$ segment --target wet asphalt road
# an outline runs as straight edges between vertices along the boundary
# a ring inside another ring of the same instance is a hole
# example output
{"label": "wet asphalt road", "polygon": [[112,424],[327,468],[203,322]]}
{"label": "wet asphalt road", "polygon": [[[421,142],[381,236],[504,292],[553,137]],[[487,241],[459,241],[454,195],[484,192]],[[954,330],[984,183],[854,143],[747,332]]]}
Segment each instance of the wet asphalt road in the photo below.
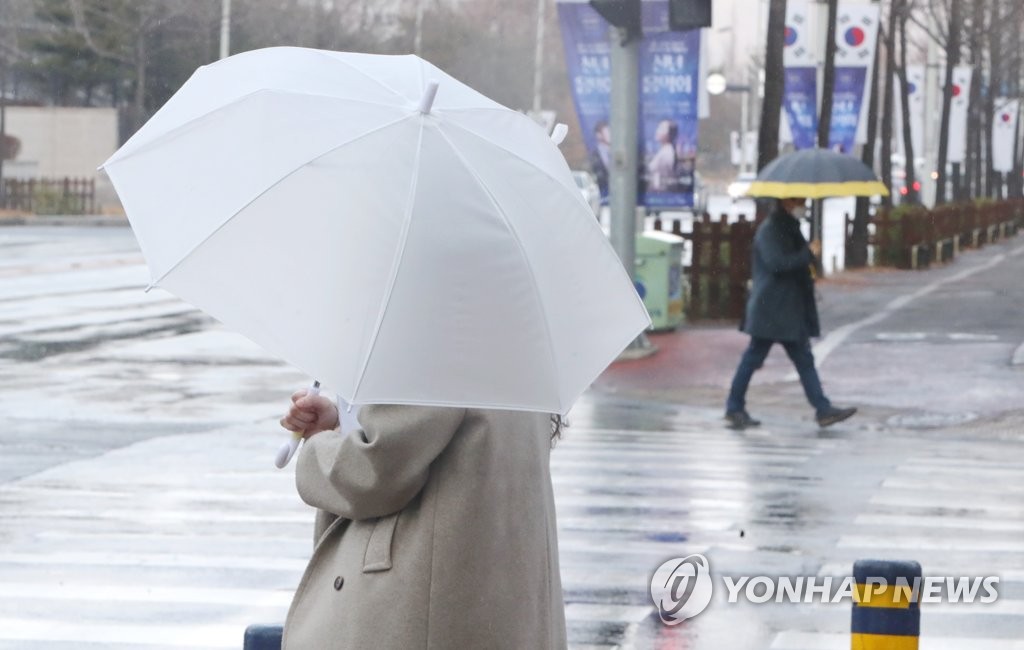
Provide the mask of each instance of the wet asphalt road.
{"label": "wet asphalt road", "polygon": [[[843,576],[859,558],[917,559],[930,575],[1000,575],[1000,600],[992,605],[940,605],[924,610],[922,648],[1024,648],[1024,469],[1022,375],[1010,362],[1022,335],[1019,243],[1009,242],[928,274],[886,274],[871,288],[832,286],[823,295],[831,332],[859,323],[821,357],[830,389],[866,407],[867,417],[824,432],[796,414],[800,388],[782,377],[758,385],[758,395],[770,415],[761,429],[739,434],[723,429],[718,408],[710,403],[658,402],[589,393],[572,413],[572,425],[552,456],[570,643],[574,648],[849,648],[850,604],[724,604],[721,589],[706,612],[676,628],[662,625],[647,594],[651,573],[667,559],[703,552],[714,576]],[[0,591],[0,648],[239,648],[245,624],[280,621],[310,551],[311,515],[294,494],[290,473],[274,470],[270,461],[280,441],[274,422],[285,399],[307,379],[163,292],[142,293],[148,277],[127,228],[0,228]],[[918,296],[876,322],[860,322],[910,295]],[[985,264],[992,265],[959,280],[956,275]]]}

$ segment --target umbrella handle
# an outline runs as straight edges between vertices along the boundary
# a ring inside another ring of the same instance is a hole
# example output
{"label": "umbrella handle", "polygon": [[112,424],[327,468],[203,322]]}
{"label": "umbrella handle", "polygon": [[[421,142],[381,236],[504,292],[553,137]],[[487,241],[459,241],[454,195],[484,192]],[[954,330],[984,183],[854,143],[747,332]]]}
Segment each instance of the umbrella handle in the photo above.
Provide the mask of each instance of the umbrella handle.
{"label": "umbrella handle", "polygon": [[[275,460],[275,466],[280,469],[288,465],[298,448],[303,438],[302,432],[292,432],[290,439],[283,444],[278,451]],[[320,382],[316,380],[307,392],[307,396],[314,396],[320,393]]]}

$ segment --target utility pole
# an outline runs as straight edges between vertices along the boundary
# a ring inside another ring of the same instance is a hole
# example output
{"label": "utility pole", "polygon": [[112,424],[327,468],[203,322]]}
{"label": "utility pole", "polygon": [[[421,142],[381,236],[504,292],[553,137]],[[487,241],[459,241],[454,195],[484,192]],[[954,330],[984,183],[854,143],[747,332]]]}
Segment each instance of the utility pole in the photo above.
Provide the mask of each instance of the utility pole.
{"label": "utility pole", "polygon": [[536,112],[541,110],[541,104],[543,69],[543,56],[544,48],[546,0],[538,0],[535,53],[533,95],[533,102],[532,109]]}
{"label": "utility pole", "polygon": [[612,87],[610,113],[611,149],[611,164],[609,184],[609,203],[611,211],[610,240],[631,278],[635,261],[636,212],[637,202],[639,91],[639,39],[633,37],[625,28],[611,27],[611,83]]}
{"label": "utility pole", "polygon": [[[639,47],[642,36],[641,0],[590,0],[590,4],[610,25],[610,51],[611,87],[609,124],[611,135],[610,167],[609,172],[610,241],[630,278],[635,277],[635,241],[637,226],[637,206],[639,157],[638,146],[639,100]],[[645,334],[641,333],[628,348],[632,350],[652,350],[651,345]]]}
{"label": "utility pole", "polygon": [[230,52],[230,27],[231,5],[231,0],[222,0],[221,24],[220,37],[220,53],[219,58],[223,59],[228,57]]}
{"label": "utility pole", "polygon": [[414,40],[413,51],[417,56],[421,56],[422,50],[422,31],[425,9],[426,0],[417,0],[414,33]]}

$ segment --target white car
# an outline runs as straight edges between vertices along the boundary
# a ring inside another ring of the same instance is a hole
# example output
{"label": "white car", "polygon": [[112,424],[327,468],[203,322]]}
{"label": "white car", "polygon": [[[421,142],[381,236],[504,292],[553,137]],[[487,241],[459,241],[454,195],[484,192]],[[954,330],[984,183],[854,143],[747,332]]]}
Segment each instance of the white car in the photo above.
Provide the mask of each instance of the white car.
{"label": "white car", "polygon": [[736,179],[728,185],[727,192],[734,200],[746,197],[746,194],[756,177],[756,173],[747,172],[738,175]]}
{"label": "white car", "polygon": [[587,171],[573,171],[572,173],[577,186],[595,215],[599,215],[601,206],[601,199],[599,187],[593,175]]}

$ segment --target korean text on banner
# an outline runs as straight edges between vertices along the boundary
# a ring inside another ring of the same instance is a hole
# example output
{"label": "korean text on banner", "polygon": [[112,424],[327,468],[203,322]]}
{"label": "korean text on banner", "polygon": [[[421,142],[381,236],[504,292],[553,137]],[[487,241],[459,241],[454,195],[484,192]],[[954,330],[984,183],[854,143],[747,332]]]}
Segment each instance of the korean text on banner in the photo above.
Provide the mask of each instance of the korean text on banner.
{"label": "korean text on banner", "polygon": [[610,112],[611,72],[609,30],[607,22],[585,2],[560,2],[558,6],[559,21],[566,55],[566,64],[577,114],[583,138],[588,154],[589,165],[597,180],[603,200],[607,198],[611,155],[609,118]]}
{"label": "korean text on banner", "polygon": [[[643,159],[639,173],[640,203],[651,208],[689,207],[693,205],[698,123],[703,86],[701,82],[701,30],[674,32],[668,30],[668,1],[643,2],[643,39],[640,44],[640,115],[638,127]],[[590,163],[605,200],[607,196],[611,131],[609,127],[611,79],[609,29],[603,18],[585,2],[562,0],[557,4],[572,92]]]}
{"label": "korean text on banner", "polygon": [[693,207],[697,150],[700,80],[700,30],[675,32],[668,30],[668,2],[649,2],[642,5],[644,37],[640,45],[641,99],[640,117],[642,150],[645,168],[644,182],[642,186],[642,203],[649,208]]}

